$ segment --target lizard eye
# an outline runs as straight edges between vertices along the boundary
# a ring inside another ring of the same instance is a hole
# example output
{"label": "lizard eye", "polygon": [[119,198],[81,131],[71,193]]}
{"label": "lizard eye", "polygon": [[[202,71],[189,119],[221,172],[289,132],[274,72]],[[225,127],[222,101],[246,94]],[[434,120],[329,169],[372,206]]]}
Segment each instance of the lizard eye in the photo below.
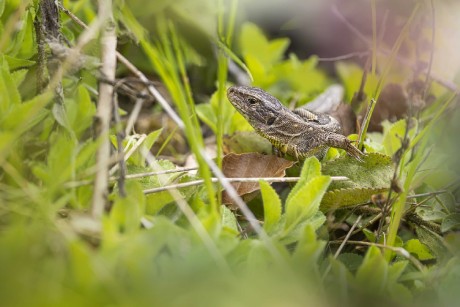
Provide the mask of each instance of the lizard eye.
{"label": "lizard eye", "polygon": [[249,104],[251,104],[252,105],[257,103],[257,100],[255,98],[249,97],[248,100]]}

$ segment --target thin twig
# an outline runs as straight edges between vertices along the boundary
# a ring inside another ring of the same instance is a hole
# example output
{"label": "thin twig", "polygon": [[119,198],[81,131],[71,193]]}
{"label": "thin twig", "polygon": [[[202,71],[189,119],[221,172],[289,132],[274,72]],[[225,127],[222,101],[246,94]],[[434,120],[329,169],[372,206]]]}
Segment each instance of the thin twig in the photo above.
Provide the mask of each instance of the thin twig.
{"label": "thin twig", "polygon": [[[143,134],[142,134],[138,140],[136,142],[123,157],[117,157],[120,159],[124,159],[125,161],[140,147],[147,137],[147,135]],[[115,165],[110,169],[109,174],[112,175],[118,170],[118,165],[119,164]],[[124,150],[125,151],[127,150],[127,146]]]}
{"label": "thin twig", "polygon": [[[213,258],[214,258],[217,264],[223,271],[228,273],[231,278],[233,275],[225,258],[215,243],[210,235],[194,212],[183,198],[179,191],[177,189],[173,189],[168,191],[176,203],[178,207],[187,219],[192,227],[201,239]],[[148,165],[153,169],[160,168],[155,158],[150,151],[145,149],[140,151],[146,160]],[[164,183],[170,178],[163,176],[165,175],[160,175],[159,178],[160,183]]]}
{"label": "thin twig", "polygon": [[290,269],[284,259],[280,252],[277,248],[273,243],[271,239],[265,231],[258,222],[254,222],[258,219],[255,216],[238,194],[236,190],[230,183],[226,177],[213,161],[213,160],[208,157],[206,152],[202,148],[200,153],[219,181],[222,186],[226,191],[228,195],[246,218],[251,226],[264,244],[265,246],[276,262],[286,270],[286,272],[290,272]]}
{"label": "thin twig", "polygon": [[[423,272],[424,268],[422,264],[405,249],[401,247],[395,247],[382,244],[369,242],[359,241],[349,241],[346,243],[351,244],[367,246],[374,246],[390,250],[409,260],[419,271]],[[331,241],[328,243],[333,244],[340,244],[343,242],[341,241]]]}
{"label": "thin twig", "polygon": [[[103,215],[106,199],[108,192],[108,174],[110,154],[110,145],[109,132],[112,115],[112,105],[113,87],[105,83],[99,83],[99,92],[97,112],[96,116],[99,127],[99,135],[101,142],[96,155],[96,162],[98,169],[95,178],[92,202],[92,214],[94,218],[99,218]],[[101,41],[101,57],[102,63],[101,72],[105,78],[115,79],[116,61],[116,54],[117,38],[115,29],[115,25],[112,13],[112,0],[99,0],[98,11],[98,18],[104,25]]]}
{"label": "thin twig", "polygon": [[337,61],[344,60],[356,57],[364,57],[368,55],[369,55],[370,52],[368,51],[355,51],[357,52],[352,52],[338,56],[334,57],[319,57],[317,60],[320,62]]}
{"label": "thin twig", "polygon": [[430,77],[432,69],[434,55],[435,33],[435,22],[436,24],[435,16],[435,12],[434,1],[432,0],[430,1],[431,11],[431,23],[432,27],[431,29],[432,33],[431,38],[431,46],[430,57],[427,70],[425,82],[424,86],[423,99],[425,102],[428,94],[428,89],[430,81]]}
{"label": "thin twig", "polygon": [[[296,182],[300,180],[300,177],[263,177],[259,178],[226,178],[228,182],[238,182],[257,183],[261,180],[268,182]],[[192,186],[200,185],[204,183],[204,180],[200,179],[200,180],[191,181],[189,182],[181,183],[165,186],[149,189],[143,190],[144,194],[150,194],[164,191],[173,189],[177,189],[184,188]],[[335,176],[330,178],[334,181],[342,181],[349,180],[346,176]],[[211,178],[211,182],[215,183],[219,182],[219,178]]]}
{"label": "thin twig", "polygon": [[[361,221],[362,215],[360,215],[350,229],[347,234],[345,238],[342,242],[342,243],[337,250],[333,257],[335,260],[338,257],[345,245],[348,240],[352,234],[354,230],[360,221]],[[329,272],[332,266],[330,262],[328,266],[322,275],[322,279],[323,281]]]}
{"label": "thin twig", "polygon": [[125,177],[127,172],[125,160],[124,158],[123,143],[125,136],[123,129],[121,125],[121,121],[119,111],[118,100],[118,96],[117,92],[114,86],[113,95],[113,106],[114,120],[116,129],[117,149],[118,154],[120,158],[119,163],[120,174],[118,180],[118,187],[119,193],[121,197],[126,197],[125,184]]}

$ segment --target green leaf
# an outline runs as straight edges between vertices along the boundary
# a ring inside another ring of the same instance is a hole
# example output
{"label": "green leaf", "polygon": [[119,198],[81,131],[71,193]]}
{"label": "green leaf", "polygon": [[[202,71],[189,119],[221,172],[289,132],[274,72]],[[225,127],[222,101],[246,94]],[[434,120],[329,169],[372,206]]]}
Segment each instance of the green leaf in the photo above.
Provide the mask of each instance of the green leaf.
{"label": "green leaf", "polygon": [[120,233],[132,233],[138,231],[140,228],[140,222],[145,210],[145,196],[143,193],[141,184],[135,181],[126,181],[125,186],[127,197],[116,196],[110,215],[110,219]]}
{"label": "green leaf", "polygon": [[376,239],[376,235],[371,231],[367,229],[363,229],[362,231],[363,233],[366,237],[369,242],[371,242],[375,243],[377,238]]}
{"label": "green leaf", "polygon": [[35,45],[34,34],[35,33],[32,12],[29,10],[27,10],[24,16],[20,25],[21,27],[18,33],[14,37],[14,38],[10,43],[6,53],[10,56],[22,59],[29,59],[35,54],[37,49]]}
{"label": "green leaf", "polygon": [[[300,61],[295,55],[291,54],[288,60],[282,62],[273,67],[273,74],[278,77],[277,83],[283,85],[279,88],[275,87],[273,91],[275,95],[282,99],[288,99],[293,96],[297,97],[301,104],[305,103],[309,98],[310,100],[312,94],[316,94],[321,91],[324,90],[327,85],[327,77],[325,73],[317,69],[317,65],[318,61],[316,56],[312,56],[304,61]],[[292,91],[288,96],[283,84],[288,84]]]}
{"label": "green leaf", "polygon": [[388,284],[393,284],[398,282],[398,280],[406,268],[408,263],[408,261],[398,261],[389,266],[388,271]]}
{"label": "green leaf", "polygon": [[75,135],[78,139],[92,126],[93,122],[93,118],[96,113],[96,106],[91,100],[90,94],[84,85],[80,85],[77,89],[76,97],[70,99],[66,99],[65,103],[65,107],[66,115],[68,123],[68,128],[75,133]]}
{"label": "green leaf", "polygon": [[441,262],[446,259],[450,255],[449,251],[445,245],[442,237],[435,233],[423,227],[416,227],[416,233],[420,242],[427,246],[432,254],[436,257],[439,262]]}
{"label": "green leaf", "polygon": [[305,266],[306,262],[312,265],[315,265],[322,253],[327,242],[318,241],[316,234],[315,229],[312,225],[307,225],[304,229],[302,234],[300,237],[293,255],[293,259],[298,261]]}
{"label": "green leaf", "polygon": [[441,231],[443,232],[447,232],[447,231],[460,228],[460,213],[452,213],[454,214],[450,214],[443,219],[441,225]]}
{"label": "green leaf", "polygon": [[226,134],[230,133],[232,123],[233,115],[237,112],[226,98],[221,105],[218,102],[218,92],[216,91],[211,97],[209,104],[200,104],[196,106],[196,110],[198,117],[216,133],[217,121],[217,114],[221,114],[223,119],[223,133]]}
{"label": "green leaf", "polygon": [[328,191],[324,197],[321,206],[321,210],[328,210],[332,208],[340,208],[364,203],[369,201],[372,195],[384,192],[388,190],[393,176],[393,165],[391,157],[377,153],[369,153],[363,158],[364,162],[361,162],[347,155],[331,161],[328,161],[322,165],[323,174],[333,176],[344,176],[350,179],[346,181],[336,181],[332,182]]}
{"label": "green leaf", "polygon": [[10,73],[8,64],[4,57],[0,57],[0,119],[2,118],[12,105],[17,105],[21,103],[21,98],[13,79]]}
{"label": "green leaf", "polygon": [[203,103],[205,104],[200,104],[195,107],[196,112],[200,120],[203,121],[215,134],[217,127],[216,129],[217,118],[213,108],[211,104]]}
{"label": "green leaf", "polygon": [[331,181],[330,176],[319,176],[310,180],[297,191],[293,195],[286,203],[286,220],[285,229],[291,229],[303,221],[315,215],[319,208],[319,204]]}
{"label": "green leaf", "polygon": [[138,166],[144,166],[145,164],[145,159],[142,153],[143,150],[149,151],[160,135],[163,129],[162,128],[149,133],[144,141],[129,158],[128,161],[132,164]]}
{"label": "green leaf", "polygon": [[257,25],[250,23],[246,23],[242,26],[240,38],[240,45],[243,55],[246,61],[248,56],[256,56],[264,66],[270,66],[281,60],[289,44],[289,39],[285,38],[268,41],[268,40]]}
{"label": "green leaf", "polygon": [[407,241],[404,245],[404,249],[405,249],[410,253],[416,256],[417,258],[418,259],[422,261],[435,259],[435,256],[433,256],[428,247],[424,244],[419,241],[421,240],[416,239],[412,239]]}
{"label": "green leaf", "polygon": [[343,263],[348,270],[352,272],[356,272],[359,268],[361,265],[363,261],[363,256],[357,254],[351,253],[341,253],[336,259]]}
{"label": "green leaf", "polygon": [[14,83],[17,88],[19,88],[19,87],[25,79],[28,72],[28,70],[26,69],[21,69],[16,71],[15,71],[11,73],[11,75],[13,79]]}
{"label": "green leaf", "polygon": [[7,150],[7,148],[11,146],[11,145],[15,140],[15,135],[13,132],[5,131],[0,131],[0,154],[4,154],[2,153]]}
{"label": "green leaf", "polygon": [[260,185],[263,202],[264,210],[264,229],[269,233],[274,230],[275,226],[279,221],[281,217],[282,206],[281,201],[278,195],[274,189],[270,185],[270,184],[264,181],[259,181]]}
{"label": "green leaf", "polygon": [[300,175],[300,179],[297,183],[292,189],[286,200],[286,203],[289,203],[291,198],[292,197],[310,180],[320,175],[321,173],[321,165],[316,157],[310,157],[304,161]]}
{"label": "green leaf", "polygon": [[372,293],[379,294],[383,293],[386,284],[388,272],[388,267],[386,262],[383,256],[378,248],[372,245],[367,252],[365,256],[362,264],[359,268],[356,274],[356,280],[360,286]]}
{"label": "green leaf", "polygon": [[49,92],[44,93],[36,96],[30,100],[14,106],[10,107],[8,112],[3,113],[5,114],[0,114],[0,128],[8,130],[13,130],[20,129],[21,131],[25,131],[31,128],[44,119],[50,112],[44,107],[52,100],[53,95]]}
{"label": "green leaf", "polygon": [[35,64],[37,62],[33,61],[24,59],[13,57],[6,55],[4,55],[5,58],[8,63],[10,70],[15,70],[19,68],[26,68],[31,66]]}
{"label": "green leaf", "polygon": [[225,227],[226,227],[234,231],[235,235],[239,233],[239,230],[237,224],[237,220],[233,211],[231,210],[226,206],[222,206],[222,226]]}

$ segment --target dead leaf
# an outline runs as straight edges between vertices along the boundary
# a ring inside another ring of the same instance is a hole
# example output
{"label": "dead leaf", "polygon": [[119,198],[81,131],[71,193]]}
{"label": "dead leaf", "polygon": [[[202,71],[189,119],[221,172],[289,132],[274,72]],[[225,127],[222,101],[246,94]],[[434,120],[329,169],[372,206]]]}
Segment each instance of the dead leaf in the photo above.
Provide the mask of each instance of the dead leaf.
{"label": "dead leaf", "polygon": [[[263,155],[259,153],[247,153],[243,154],[229,154],[224,157],[222,166],[224,175],[229,178],[251,178],[274,177],[284,177],[286,169],[292,166],[295,162],[291,161],[272,155]],[[244,196],[259,190],[260,188],[259,183],[237,182],[232,184],[239,196]],[[222,193],[222,200],[223,204],[228,204],[231,209],[236,209],[235,204],[225,191]]]}

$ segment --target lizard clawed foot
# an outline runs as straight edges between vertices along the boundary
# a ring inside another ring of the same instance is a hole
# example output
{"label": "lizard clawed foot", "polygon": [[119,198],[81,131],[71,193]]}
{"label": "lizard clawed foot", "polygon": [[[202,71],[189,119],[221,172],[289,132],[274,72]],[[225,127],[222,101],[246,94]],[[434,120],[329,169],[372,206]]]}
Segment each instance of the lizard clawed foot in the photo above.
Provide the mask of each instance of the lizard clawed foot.
{"label": "lizard clawed foot", "polygon": [[353,145],[351,141],[344,136],[339,134],[332,134],[328,135],[327,140],[327,145],[331,146],[332,147],[344,149],[347,153],[349,155],[361,162],[363,162],[362,158],[366,155],[359,150],[359,149],[354,146]]}
{"label": "lizard clawed foot", "polygon": [[348,143],[348,144],[347,148],[343,148],[346,150],[347,154],[353,157],[360,162],[364,162],[364,160],[362,158],[366,155],[360,151],[357,147],[353,146],[351,142],[347,139]]}

